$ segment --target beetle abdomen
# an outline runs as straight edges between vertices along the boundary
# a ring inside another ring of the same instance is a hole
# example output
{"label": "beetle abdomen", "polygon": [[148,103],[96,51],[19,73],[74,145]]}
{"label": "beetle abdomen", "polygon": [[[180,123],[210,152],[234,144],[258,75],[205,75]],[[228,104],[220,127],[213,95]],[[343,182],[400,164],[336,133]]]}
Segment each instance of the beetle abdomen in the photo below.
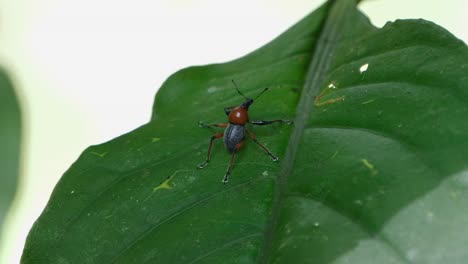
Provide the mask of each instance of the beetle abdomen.
{"label": "beetle abdomen", "polygon": [[226,147],[229,152],[231,153],[235,150],[235,146],[243,140],[245,136],[245,127],[240,125],[232,124],[230,123],[225,130],[223,140]]}

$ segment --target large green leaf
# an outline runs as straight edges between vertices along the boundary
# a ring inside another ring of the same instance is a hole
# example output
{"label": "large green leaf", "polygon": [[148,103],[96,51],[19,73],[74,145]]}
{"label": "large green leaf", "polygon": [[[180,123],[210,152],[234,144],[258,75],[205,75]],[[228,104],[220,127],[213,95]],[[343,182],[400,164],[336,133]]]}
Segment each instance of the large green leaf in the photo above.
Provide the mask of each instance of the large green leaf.
{"label": "large green leaf", "polygon": [[[468,132],[468,51],[466,45],[438,26],[423,20],[395,21],[380,29],[374,28],[364,16],[356,10],[354,0],[337,0],[329,3],[304,19],[272,42],[247,56],[229,63],[184,69],[170,77],[157,94],[151,122],[110,142],[88,148],[61,179],[43,213],[30,232],[22,259],[24,263],[352,263],[465,263],[468,259],[468,215],[465,211],[468,199]],[[222,107],[239,104],[242,100],[231,85],[234,78],[247,96],[254,96],[264,87],[272,88],[250,108],[250,119],[296,118],[294,126],[277,125],[252,128],[260,140],[281,157],[281,163],[274,163],[256,145],[249,142],[238,154],[229,184],[220,184],[229,159],[220,142],[216,142],[211,163],[204,170],[195,170],[196,165],[205,159],[209,138],[216,131],[197,128],[197,121],[216,122],[226,120]]]}
{"label": "large green leaf", "polygon": [[6,213],[13,199],[15,193],[18,174],[19,164],[20,138],[21,136],[20,131],[21,127],[20,114],[20,108],[13,89],[13,86],[8,76],[2,68],[0,68],[0,152],[0,233],[5,217]]}

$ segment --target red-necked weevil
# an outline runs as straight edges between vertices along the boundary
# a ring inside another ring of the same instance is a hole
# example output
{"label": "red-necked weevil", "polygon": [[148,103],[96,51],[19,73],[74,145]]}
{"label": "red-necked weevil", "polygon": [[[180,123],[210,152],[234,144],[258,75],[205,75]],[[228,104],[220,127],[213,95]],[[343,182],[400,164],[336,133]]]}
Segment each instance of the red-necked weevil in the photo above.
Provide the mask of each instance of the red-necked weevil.
{"label": "red-necked weevil", "polygon": [[283,120],[279,119],[266,121],[262,120],[254,121],[250,121],[248,117],[248,109],[258,97],[268,90],[268,88],[266,88],[253,99],[246,97],[239,89],[233,79],[232,82],[238,93],[246,99],[240,106],[234,107],[227,107],[223,109],[228,117],[229,123],[205,124],[201,121],[199,122],[199,126],[205,128],[214,127],[225,128],[224,133],[217,133],[211,137],[206,161],[198,165],[198,169],[202,169],[209,163],[211,155],[212,146],[214,140],[223,137],[224,144],[229,153],[231,153],[231,158],[222,182],[225,184],[228,182],[230,173],[233,166],[234,158],[237,151],[241,148],[245,141],[246,134],[268,154],[273,161],[278,161],[278,158],[274,155],[262,144],[258,141],[253,133],[245,128],[245,124],[249,123],[253,125],[268,125],[274,123],[281,123],[292,124],[292,120]]}

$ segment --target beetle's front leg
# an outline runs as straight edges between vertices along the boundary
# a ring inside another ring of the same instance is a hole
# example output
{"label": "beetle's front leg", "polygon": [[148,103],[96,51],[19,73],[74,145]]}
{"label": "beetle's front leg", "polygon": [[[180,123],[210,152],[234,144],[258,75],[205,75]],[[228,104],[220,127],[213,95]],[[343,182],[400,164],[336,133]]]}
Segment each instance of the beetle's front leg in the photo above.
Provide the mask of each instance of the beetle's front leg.
{"label": "beetle's front leg", "polygon": [[225,114],[227,115],[231,114],[229,113],[237,106],[232,106],[228,107],[225,107],[224,110]]}
{"label": "beetle's front leg", "polygon": [[205,128],[216,127],[223,128],[227,127],[227,124],[221,123],[210,124],[206,124],[202,121],[199,121],[198,123],[199,127]]}
{"label": "beetle's front leg", "polygon": [[284,120],[279,119],[275,120],[262,120],[250,121],[248,122],[254,125],[260,125],[258,126],[268,125],[274,123],[284,123],[289,125],[293,123],[293,121],[291,120]]}

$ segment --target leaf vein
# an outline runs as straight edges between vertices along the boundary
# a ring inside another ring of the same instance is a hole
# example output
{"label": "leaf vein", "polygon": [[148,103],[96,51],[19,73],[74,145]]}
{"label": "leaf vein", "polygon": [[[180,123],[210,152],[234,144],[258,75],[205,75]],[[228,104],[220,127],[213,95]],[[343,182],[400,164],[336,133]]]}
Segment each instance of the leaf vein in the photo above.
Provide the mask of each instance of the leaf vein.
{"label": "leaf vein", "polygon": [[143,232],[131,243],[117,254],[111,262],[114,263],[130,249],[136,245],[140,242],[146,237],[153,232],[171,220],[187,212],[201,204],[208,202],[217,197],[223,194],[237,189],[245,186],[253,182],[260,181],[265,178],[260,178],[256,177],[244,182],[225,189],[224,188],[204,198],[194,202],[188,205],[180,210],[175,212],[159,222],[155,223]]}

